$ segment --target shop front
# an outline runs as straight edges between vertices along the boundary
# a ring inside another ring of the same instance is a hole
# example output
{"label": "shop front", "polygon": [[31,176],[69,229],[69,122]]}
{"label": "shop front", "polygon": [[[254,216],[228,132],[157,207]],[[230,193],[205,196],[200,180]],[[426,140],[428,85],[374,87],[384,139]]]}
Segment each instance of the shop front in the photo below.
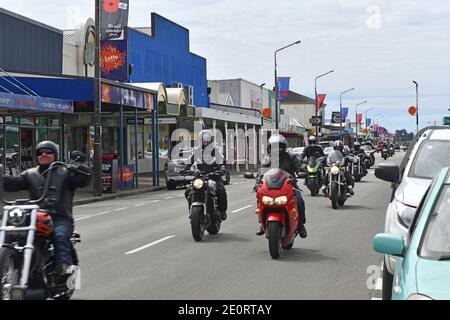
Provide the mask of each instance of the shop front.
{"label": "shop front", "polygon": [[[0,92],[0,150],[1,162],[4,169],[4,173],[15,176],[19,174],[23,171],[36,165],[37,161],[35,152],[36,146],[39,142],[47,140],[53,140],[63,151],[64,145],[62,120],[65,116],[73,113],[73,105],[72,101]],[[64,154],[60,156],[64,159]]]}

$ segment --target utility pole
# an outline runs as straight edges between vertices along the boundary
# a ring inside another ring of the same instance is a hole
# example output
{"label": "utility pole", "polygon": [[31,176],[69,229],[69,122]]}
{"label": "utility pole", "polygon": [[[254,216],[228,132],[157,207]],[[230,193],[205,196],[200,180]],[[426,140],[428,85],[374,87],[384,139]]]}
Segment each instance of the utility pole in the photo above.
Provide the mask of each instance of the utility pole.
{"label": "utility pole", "polygon": [[95,127],[94,142],[93,174],[93,192],[94,196],[102,196],[101,173],[102,150],[101,141],[101,84],[100,61],[100,0],[95,0],[95,29],[96,33],[95,46],[95,63],[94,96],[94,110],[93,123]]}

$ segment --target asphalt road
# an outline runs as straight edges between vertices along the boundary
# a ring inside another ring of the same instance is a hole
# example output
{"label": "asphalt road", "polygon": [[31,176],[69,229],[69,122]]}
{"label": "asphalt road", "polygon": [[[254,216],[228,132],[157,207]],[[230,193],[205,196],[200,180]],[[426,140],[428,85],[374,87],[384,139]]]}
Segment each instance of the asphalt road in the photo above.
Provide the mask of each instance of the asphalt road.
{"label": "asphalt road", "polygon": [[[369,175],[356,185],[354,197],[348,200],[344,208],[332,211],[330,199],[322,197],[312,198],[306,187],[302,187],[306,204],[308,239],[297,238],[293,250],[283,252],[279,260],[273,261],[269,255],[267,239],[255,235],[258,225],[255,213],[256,203],[255,194],[251,192],[254,182],[238,177],[232,180],[232,185],[227,187],[229,202],[228,220],[223,223],[220,233],[215,236],[207,235],[203,242],[197,243],[192,238],[184,190],[158,192],[117,200],[75,207],[76,228],[81,234],[83,242],[77,248],[81,263],[81,289],[75,294],[74,299],[209,300],[302,299],[371,299],[373,293],[366,284],[370,274],[366,273],[370,266],[379,266],[382,258],[372,250],[372,239],[375,234],[383,231],[385,210],[390,196],[389,184],[376,179],[371,168]],[[404,155],[402,151],[389,160],[399,163]],[[377,158],[378,163],[385,161]]]}

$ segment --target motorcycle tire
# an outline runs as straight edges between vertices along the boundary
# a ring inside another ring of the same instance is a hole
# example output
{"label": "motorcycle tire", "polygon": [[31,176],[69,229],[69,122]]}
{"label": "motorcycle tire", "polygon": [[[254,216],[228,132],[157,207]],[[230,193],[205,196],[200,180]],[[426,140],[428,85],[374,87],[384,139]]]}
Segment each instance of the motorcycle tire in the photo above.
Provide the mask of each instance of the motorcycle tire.
{"label": "motorcycle tire", "polygon": [[[213,219],[212,223],[208,226],[206,230],[207,230],[209,234],[214,235],[218,234],[220,230],[221,224],[221,220],[214,216],[212,219]],[[212,216],[214,215],[209,215]]]}
{"label": "motorcycle tire", "polygon": [[277,259],[280,257],[281,251],[281,224],[278,222],[269,222],[267,230],[268,230],[268,234],[269,250],[272,259]]}
{"label": "motorcycle tire", "polygon": [[202,221],[203,212],[203,208],[201,207],[195,207],[192,209],[191,218],[191,229],[193,237],[196,242],[202,241],[204,237],[205,227]]}
{"label": "motorcycle tire", "polygon": [[23,300],[23,294],[17,294],[13,296],[3,286],[8,285],[15,286],[19,284],[20,278],[19,280],[20,270],[18,260],[18,256],[14,250],[7,248],[0,248],[0,300]]}
{"label": "motorcycle tire", "polygon": [[336,210],[337,208],[338,210],[338,185],[334,183],[333,183],[331,187],[331,192],[330,197],[332,204],[332,208]]}
{"label": "motorcycle tire", "polygon": [[311,196],[313,197],[317,196],[317,195],[319,191],[318,185],[316,181],[310,181],[308,184],[308,188],[309,188],[311,192]]}

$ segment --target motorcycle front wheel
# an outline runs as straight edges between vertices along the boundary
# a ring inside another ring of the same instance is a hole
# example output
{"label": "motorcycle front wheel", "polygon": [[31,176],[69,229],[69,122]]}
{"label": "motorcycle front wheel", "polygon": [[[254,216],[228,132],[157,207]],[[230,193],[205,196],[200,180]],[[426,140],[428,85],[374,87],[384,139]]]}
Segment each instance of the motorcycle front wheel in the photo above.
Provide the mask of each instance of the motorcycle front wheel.
{"label": "motorcycle front wheel", "polygon": [[309,188],[311,192],[311,196],[313,197],[317,196],[319,190],[318,185],[316,180],[308,180],[308,188]]}
{"label": "motorcycle front wheel", "polygon": [[332,204],[332,208],[334,209],[338,209],[338,185],[335,183],[333,183],[331,187],[331,192],[330,197]]}
{"label": "motorcycle front wheel", "polygon": [[192,207],[191,218],[191,229],[194,240],[198,242],[203,240],[204,236],[205,228],[205,226],[202,220],[203,216],[203,208],[201,207],[194,207],[193,209]]}
{"label": "motorcycle front wheel", "polygon": [[11,249],[7,248],[0,248],[0,300],[23,300],[23,294],[13,294],[12,289],[19,284],[19,274],[20,274],[18,262],[18,257],[15,251]]}
{"label": "motorcycle front wheel", "polygon": [[277,259],[280,257],[281,251],[281,223],[277,222],[269,222],[267,230],[268,230],[268,234],[269,250],[272,259]]}

